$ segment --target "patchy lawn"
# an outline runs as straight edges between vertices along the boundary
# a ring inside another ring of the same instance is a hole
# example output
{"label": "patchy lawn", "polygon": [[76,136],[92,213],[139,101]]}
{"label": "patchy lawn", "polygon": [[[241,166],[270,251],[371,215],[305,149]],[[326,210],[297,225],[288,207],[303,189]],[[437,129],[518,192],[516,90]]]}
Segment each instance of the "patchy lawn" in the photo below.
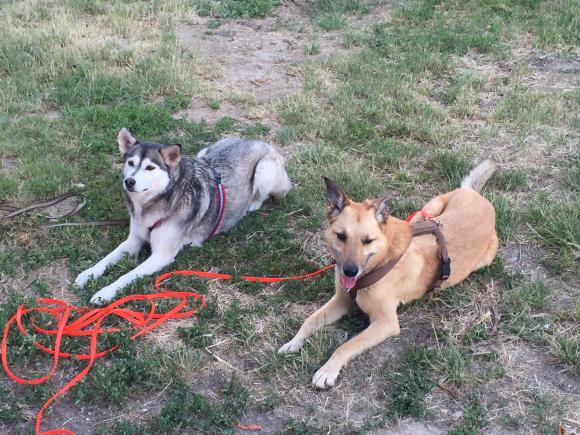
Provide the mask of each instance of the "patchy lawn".
{"label": "patchy lawn", "polygon": [[[97,364],[86,380],[48,410],[43,429],[65,427],[84,434],[234,433],[236,424],[261,424],[264,433],[490,433],[553,434],[561,425],[568,434],[580,430],[580,284],[579,280],[580,220],[579,86],[580,74],[579,0],[362,1],[176,0],[157,2],[87,0],[33,1],[4,3],[0,16],[0,202],[19,205],[69,191],[81,193],[88,202],[79,215],[67,221],[126,218],[118,175],[121,161],[114,137],[121,126],[148,140],[182,143],[187,156],[228,133],[269,140],[286,156],[294,188],[286,198],[249,215],[231,233],[214,238],[201,249],[185,248],[170,269],[186,268],[278,276],[309,272],[330,262],[320,235],[324,219],[323,174],[339,181],[357,200],[392,192],[398,217],[422,206],[431,196],[454,187],[474,164],[491,155],[502,167],[483,192],[496,206],[501,247],[495,263],[432,300],[422,300],[400,308],[401,332],[346,366],[334,390],[317,392],[309,384],[312,376],[336,346],[366,327],[367,320],[358,312],[311,338],[300,354],[282,358],[275,351],[292,336],[306,316],[332,295],[330,275],[312,282],[267,286],[176,278],[171,287],[198,290],[208,297],[208,307],[197,317],[168,323],[135,343],[122,334],[107,338],[121,349]],[[0,225],[0,324],[4,323],[20,303],[49,295],[84,305],[91,295],[144,259],[125,259],[81,292],[73,285],[74,276],[109,252],[124,238],[127,228],[79,226],[39,229],[47,214],[39,212]],[[83,365],[68,361],[51,384],[21,388],[0,375],[0,432],[30,433],[39,406]],[[47,362],[27,341],[14,337],[8,357],[21,373],[41,373]],[[125,294],[152,291],[152,278],[143,278],[126,289]],[[76,340],[66,345],[82,349],[87,344]]]}

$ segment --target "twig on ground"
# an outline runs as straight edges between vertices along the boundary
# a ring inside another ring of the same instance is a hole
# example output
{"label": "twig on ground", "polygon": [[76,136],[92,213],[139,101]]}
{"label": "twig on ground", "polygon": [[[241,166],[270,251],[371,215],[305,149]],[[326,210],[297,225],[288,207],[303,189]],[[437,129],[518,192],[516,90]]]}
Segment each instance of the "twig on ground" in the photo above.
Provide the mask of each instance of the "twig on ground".
{"label": "twig on ground", "polygon": [[240,372],[243,370],[241,370],[218,356],[212,352],[207,348],[204,349],[213,357],[220,362],[224,364],[225,364],[231,368],[236,371]]}

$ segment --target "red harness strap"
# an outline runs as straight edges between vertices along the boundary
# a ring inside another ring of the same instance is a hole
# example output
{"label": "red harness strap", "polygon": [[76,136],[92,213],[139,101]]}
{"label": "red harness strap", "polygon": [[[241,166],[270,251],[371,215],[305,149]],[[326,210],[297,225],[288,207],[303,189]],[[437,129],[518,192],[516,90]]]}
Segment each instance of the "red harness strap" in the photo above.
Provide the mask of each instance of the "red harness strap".
{"label": "red harness strap", "polygon": [[227,199],[225,186],[221,183],[221,177],[213,167],[211,167],[214,174],[215,184],[216,182],[215,191],[215,200],[217,204],[217,216],[216,221],[214,227],[207,238],[207,240],[211,239],[216,233],[221,225],[222,220],[225,212],[226,204]]}
{"label": "red harness strap", "polygon": [[[207,238],[207,240],[211,239],[216,233],[220,227],[222,222],[225,211],[227,199],[225,186],[221,183],[221,177],[213,167],[210,167],[213,173],[215,182],[215,201],[217,205],[216,212],[217,217],[216,218],[215,224],[212,230]],[[159,219],[152,225],[148,228],[150,233],[155,229],[159,227],[166,219],[166,217]]]}
{"label": "red harness strap", "polygon": [[434,218],[431,214],[423,210],[418,210],[413,212],[406,218],[406,222],[410,222],[414,217],[415,215],[420,214],[422,215],[425,220],[433,220]]}

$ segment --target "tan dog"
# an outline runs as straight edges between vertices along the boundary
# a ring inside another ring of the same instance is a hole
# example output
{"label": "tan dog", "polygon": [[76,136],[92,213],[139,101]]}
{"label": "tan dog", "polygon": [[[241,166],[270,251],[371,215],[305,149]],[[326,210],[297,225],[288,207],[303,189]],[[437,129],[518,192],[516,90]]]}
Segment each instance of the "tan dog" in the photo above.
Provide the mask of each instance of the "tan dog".
{"label": "tan dog", "polygon": [[[389,215],[387,198],[357,202],[348,198],[337,184],[325,178],[328,204],[327,209],[328,224],[325,233],[328,248],[336,261],[335,274],[335,294],[331,300],[309,317],[292,340],[279,349],[279,353],[297,352],[312,333],[340,319],[356,303],[371,319],[367,329],[338,348],[327,362],[314,375],[312,382],[319,389],[333,386],[342,367],[359,354],[400,332],[397,314],[399,304],[422,298],[439,276],[442,267],[437,239],[429,234],[412,238],[412,224]],[[474,169],[462,182],[461,188],[434,198],[423,209],[441,222],[451,261],[451,274],[441,287],[447,288],[460,282],[475,270],[488,265],[493,261],[498,247],[498,241],[495,229],[495,210],[491,203],[478,193],[496,169],[495,161],[487,160]],[[348,292],[361,277],[399,256],[403,256],[391,271],[374,284],[357,292],[355,301]],[[424,220],[418,214],[413,221]]]}

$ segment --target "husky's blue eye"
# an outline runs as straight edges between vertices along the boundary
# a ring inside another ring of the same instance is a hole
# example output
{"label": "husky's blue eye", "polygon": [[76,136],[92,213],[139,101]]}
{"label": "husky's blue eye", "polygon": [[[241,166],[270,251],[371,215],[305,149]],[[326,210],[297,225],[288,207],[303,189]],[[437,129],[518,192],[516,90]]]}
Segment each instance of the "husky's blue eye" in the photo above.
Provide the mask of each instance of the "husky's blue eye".
{"label": "husky's blue eye", "polygon": [[155,167],[151,165],[148,165],[145,169],[149,171],[151,171],[155,169]]}

